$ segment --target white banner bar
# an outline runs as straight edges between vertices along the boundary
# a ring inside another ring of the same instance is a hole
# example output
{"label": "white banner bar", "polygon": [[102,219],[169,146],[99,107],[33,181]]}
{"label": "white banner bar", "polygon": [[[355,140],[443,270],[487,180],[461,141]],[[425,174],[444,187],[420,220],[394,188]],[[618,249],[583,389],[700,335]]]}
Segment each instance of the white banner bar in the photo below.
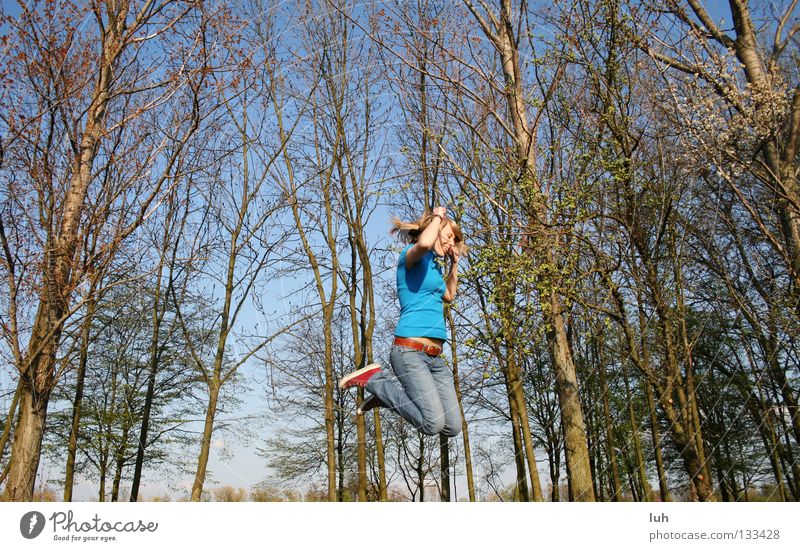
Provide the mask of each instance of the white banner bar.
{"label": "white banner bar", "polygon": [[759,550],[800,549],[800,503],[726,503],[708,504],[686,503],[606,503],[586,504],[564,503],[364,503],[36,503],[0,503],[0,535],[3,549],[101,549],[111,551],[159,549],[263,549],[293,547],[328,550],[418,551],[442,544],[452,551],[502,549],[511,545],[532,549],[584,546],[588,549],[703,549],[755,549]]}

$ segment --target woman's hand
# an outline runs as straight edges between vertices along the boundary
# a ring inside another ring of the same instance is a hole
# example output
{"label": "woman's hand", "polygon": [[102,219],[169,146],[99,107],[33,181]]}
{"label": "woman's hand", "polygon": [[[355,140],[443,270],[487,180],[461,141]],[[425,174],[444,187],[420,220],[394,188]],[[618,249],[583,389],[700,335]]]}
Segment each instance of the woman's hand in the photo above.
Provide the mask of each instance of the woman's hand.
{"label": "woman's hand", "polygon": [[443,300],[448,303],[452,302],[456,296],[458,281],[458,264],[460,257],[460,251],[457,246],[454,245],[450,250],[448,254],[451,260],[451,264],[446,283],[446,291],[443,297]]}
{"label": "woman's hand", "polygon": [[457,265],[459,261],[460,257],[460,252],[457,246],[454,245],[450,250],[449,256],[450,256],[453,265]]}
{"label": "woman's hand", "polygon": [[443,221],[446,215],[446,208],[444,207],[439,206],[434,208],[433,213],[434,216],[441,216],[441,217]]}

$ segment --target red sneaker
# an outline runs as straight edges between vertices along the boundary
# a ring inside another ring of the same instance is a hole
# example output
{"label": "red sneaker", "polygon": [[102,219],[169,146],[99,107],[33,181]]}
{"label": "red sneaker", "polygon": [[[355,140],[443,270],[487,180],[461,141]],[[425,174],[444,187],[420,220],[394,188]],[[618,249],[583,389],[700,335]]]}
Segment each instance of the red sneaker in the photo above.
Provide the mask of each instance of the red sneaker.
{"label": "red sneaker", "polygon": [[374,394],[362,401],[361,405],[357,409],[357,414],[362,415],[366,412],[377,407],[383,407],[384,405],[377,396]]}
{"label": "red sneaker", "polygon": [[380,363],[372,363],[359,370],[352,372],[341,379],[338,384],[340,389],[344,390],[355,386],[364,387],[372,376],[381,371]]}

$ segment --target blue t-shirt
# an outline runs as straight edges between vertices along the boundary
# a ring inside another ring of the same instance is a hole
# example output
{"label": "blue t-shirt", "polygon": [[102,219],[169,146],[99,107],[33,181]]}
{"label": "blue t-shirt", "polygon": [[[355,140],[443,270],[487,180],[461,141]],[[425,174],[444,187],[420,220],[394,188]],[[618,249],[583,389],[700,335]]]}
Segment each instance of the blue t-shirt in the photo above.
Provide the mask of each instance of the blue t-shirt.
{"label": "blue t-shirt", "polygon": [[396,337],[425,337],[447,340],[447,334],[443,314],[443,298],[446,288],[441,266],[435,260],[438,256],[431,250],[410,269],[406,269],[406,253],[414,245],[409,245],[400,253],[397,268],[397,290],[401,308],[400,318],[395,333]]}

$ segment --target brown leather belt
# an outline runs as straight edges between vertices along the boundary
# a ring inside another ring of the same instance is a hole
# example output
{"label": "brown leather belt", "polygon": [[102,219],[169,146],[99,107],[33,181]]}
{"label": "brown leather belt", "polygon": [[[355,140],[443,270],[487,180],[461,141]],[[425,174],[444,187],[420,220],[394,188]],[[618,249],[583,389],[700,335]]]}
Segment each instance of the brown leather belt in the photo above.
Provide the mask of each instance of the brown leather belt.
{"label": "brown leather belt", "polygon": [[425,353],[430,356],[436,357],[442,354],[442,347],[434,345],[427,345],[411,339],[399,337],[395,337],[394,344],[414,349]]}

